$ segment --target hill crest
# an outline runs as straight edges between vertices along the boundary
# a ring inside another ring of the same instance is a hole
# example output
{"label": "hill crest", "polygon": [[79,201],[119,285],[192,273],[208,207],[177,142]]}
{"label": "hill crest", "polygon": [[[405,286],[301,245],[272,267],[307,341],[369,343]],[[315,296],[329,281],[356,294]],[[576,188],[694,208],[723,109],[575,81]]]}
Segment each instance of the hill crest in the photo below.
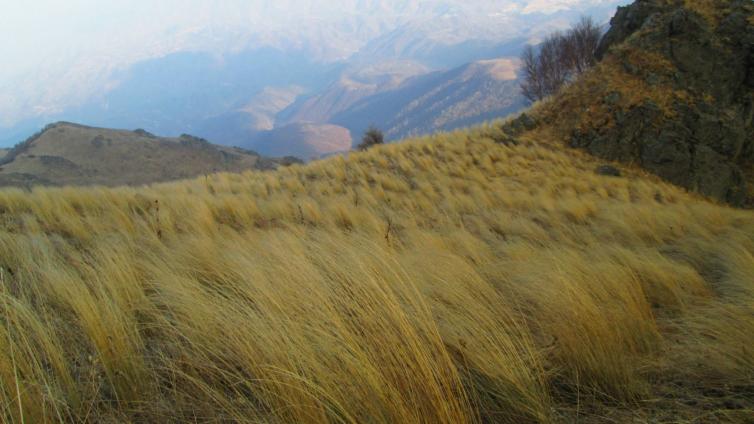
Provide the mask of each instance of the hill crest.
{"label": "hill crest", "polygon": [[0,185],[8,185],[29,187],[35,185],[138,185],[193,177],[199,175],[225,171],[237,172],[254,169],[270,169],[276,167],[279,161],[264,158],[254,152],[242,149],[215,145],[203,139],[185,134],[176,138],[158,137],[143,130],[119,130],[94,127],[68,122],[58,122],[50,125],[10,150],[0,162]]}
{"label": "hill crest", "polygon": [[754,4],[748,1],[728,0],[709,2],[654,0],[641,0],[619,9],[598,51],[602,59],[596,68],[538,109],[540,117],[558,130],[571,146],[581,148],[599,157],[637,165],[675,184],[736,206],[754,205],[754,35]]}

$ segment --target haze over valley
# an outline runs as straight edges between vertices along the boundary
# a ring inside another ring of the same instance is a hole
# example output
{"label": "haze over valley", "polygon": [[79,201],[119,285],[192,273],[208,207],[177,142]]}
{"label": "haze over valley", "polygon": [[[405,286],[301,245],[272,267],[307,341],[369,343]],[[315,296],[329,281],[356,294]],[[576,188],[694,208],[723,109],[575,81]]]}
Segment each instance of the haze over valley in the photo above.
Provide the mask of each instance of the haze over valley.
{"label": "haze over valley", "polygon": [[[0,46],[2,57],[21,58],[0,72],[0,145],[13,146],[50,122],[67,121],[99,127],[131,129],[141,128],[161,136],[195,135],[217,143],[254,149],[264,154],[282,151],[269,141],[296,134],[306,134],[299,140],[289,140],[285,153],[309,159],[341,148],[358,138],[370,123],[384,129],[390,139],[457,128],[514,112],[527,104],[517,91],[518,54],[526,43],[534,43],[552,30],[565,28],[584,13],[605,24],[620,1],[611,0],[513,1],[354,1],[338,2],[299,0],[285,2],[225,1],[213,7],[202,1],[148,3],[115,1],[109,14],[99,15],[92,1],[76,0],[64,9],[53,5],[30,14],[15,6],[0,20],[19,35],[20,44]],[[483,86],[488,99],[474,99]],[[323,140],[319,135],[335,136],[337,140]],[[333,126],[348,129],[335,132]],[[463,106],[475,102],[473,109]]]}

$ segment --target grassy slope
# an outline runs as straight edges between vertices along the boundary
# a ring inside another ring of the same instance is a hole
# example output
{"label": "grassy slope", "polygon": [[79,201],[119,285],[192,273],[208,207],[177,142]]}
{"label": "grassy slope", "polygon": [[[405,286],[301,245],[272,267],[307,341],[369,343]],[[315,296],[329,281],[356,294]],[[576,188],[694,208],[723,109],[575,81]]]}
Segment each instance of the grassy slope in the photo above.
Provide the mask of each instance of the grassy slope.
{"label": "grassy slope", "polygon": [[494,144],[482,129],[376,148],[371,151],[266,173],[226,174],[145,188],[35,189],[31,194],[15,190],[0,191],[0,262],[3,282],[0,297],[0,387],[0,420],[8,422],[175,422],[232,420],[242,422],[510,422],[662,420],[743,421],[754,412],[754,214],[709,203],[650,177],[626,171],[626,178],[597,177],[593,158],[546,143],[548,133],[529,134],[518,147]]}

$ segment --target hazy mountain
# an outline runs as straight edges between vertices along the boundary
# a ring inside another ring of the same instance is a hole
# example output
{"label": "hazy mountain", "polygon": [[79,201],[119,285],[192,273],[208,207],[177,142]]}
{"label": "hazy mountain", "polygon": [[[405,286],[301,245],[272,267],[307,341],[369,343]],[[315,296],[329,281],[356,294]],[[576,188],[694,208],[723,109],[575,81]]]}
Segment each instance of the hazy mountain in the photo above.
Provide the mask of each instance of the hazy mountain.
{"label": "hazy mountain", "polygon": [[199,131],[205,123],[231,111],[248,110],[250,105],[269,94],[272,87],[297,87],[292,92],[297,93],[320,86],[338,73],[338,65],[312,63],[305,55],[294,52],[287,53],[276,50],[265,49],[240,53],[220,58],[204,53],[177,53],[169,56],[140,63],[122,75],[117,75],[121,82],[116,88],[68,114],[75,121],[106,127],[144,128],[157,134],[174,136],[186,132],[207,136]]}
{"label": "hazy mountain", "polygon": [[244,170],[274,168],[280,161],[263,158],[254,153],[240,149],[214,145],[202,139],[185,135],[178,138],[162,138],[154,136],[142,130],[132,131],[88,127],[69,123],[58,123],[49,126],[35,136],[8,152],[0,162],[0,185],[64,185],[99,184],[106,185],[143,184],[185,178],[221,171],[239,172]]}
{"label": "hazy mountain", "polygon": [[294,104],[282,111],[278,118],[278,123],[284,125],[297,122],[326,122],[339,113],[347,110],[360,100],[379,93],[397,88],[409,78],[428,73],[430,69],[414,61],[387,61],[363,66],[355,66],[345,70],[337,80],[322,90],[312,95],[302,97]]}
{"label": "hazy mountain", "polygon": [[521,95],[517,78],[518,59],[499,59],[475,62],[446,72],[437,72],[412,78],[406,81],[398,87],[363,99],[329,119],[333,123],[348,128],[353,134],[361,134],[368,126],[375,124],[382,128],[388,138],[397,139],[410,135],[424,134],[440,130],[449,130],[508,115],[525,107],[527,103]]}
{"label": "hazy mountain", "polygon": [[[568,25],[583,12],[605,22],[620,0],[484,0],[469,2],[458,0],[350,0],[335,3],[323,0],[288,0],[279,2],[226,0],[210,4],[197,0],[168,0],[152,6],[120,0],[112,1],[113,14],[96,15],[97,21],[91,21],[92,0],[78,0],[67,7],[71,18],[59,23],[57,8],[41,11],[26,22],[11,11],[4,12],[9,21],[2,28],[20,42],[0,47],[1,56],[18,58],[0,71],[0,146],[13,145],[47,123],[62,120],[116,128],[144,128],[158,135],[175,136],[186,131],[226,145],[254,142],[255,134],[292,124],[329,122],[327,118],[344,113],[357,102],[392,89],[409,78],[448,70],[478,60],[516,57],[524,43],[538,40],[543,34]],[[84,34],[65,45],[65,31]],[[282,97],[270,98],[271,89],[287,91]],[[45,35],[62,34],[56,41]]]}
{"label": "hazy mountain", "polygon": [[[462,127],[507,115],[523,108],[527,103],[520,93],[517,77],[518,60],[509,58],[474,62],[451,70],[423,73],[423,68],[404,63],[394,65],[410,71],[389,73],[384,69],[378,72],[365,71],[347,74],[316,95],[305,97],[278,113],[274,128],[253,127],[257,119],[247,111],[236,111],[219,117],[210,125],[198,130],[200,134],[218,142],[238,145],[256,150],[263,154],[276,156],[292,155],[307,159],[351,149],[350,141],[359,137],[372,124],[379,126],[390,139]],[[269,92],[262,99],[274,94]]]}
{"label": "hazy mountain", "polygon": [[274,129],[276,125],[277,115],[295,102],[298,96],[304,92],[303,88],[295,86],[280,88],[266,88],[252,98],[252,100],[239,111],[249,116],[250,120],[249,125],[250,129],[261,131],[270,130]]}

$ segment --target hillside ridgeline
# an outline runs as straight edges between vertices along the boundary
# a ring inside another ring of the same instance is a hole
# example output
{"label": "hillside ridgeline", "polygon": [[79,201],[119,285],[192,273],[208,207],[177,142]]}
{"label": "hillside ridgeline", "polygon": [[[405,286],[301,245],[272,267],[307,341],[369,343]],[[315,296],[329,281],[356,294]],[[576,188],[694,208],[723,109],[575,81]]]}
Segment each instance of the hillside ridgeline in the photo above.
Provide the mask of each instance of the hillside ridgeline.
{"label": "hillside ridgeline", "polygon": [[754,206],[754,3],[744,0],[689,1],[671,0],[641,0],[618,10],[598,52],[602,60],[592,72],[574,83],[560,95],[540,108],[541,119],[557,129],[571,146],[582,148],[599,157],[637,165],[675,184],[736,206]]}
{"label": "hillside ridgeline", "polygon": [[97,128],[62,122],[47,126],[44,130],[8,151],[0,163],[0,184],[27,187],[38,185],[136,185],[187,178],[223,171],[238,172],[254,169],[273,169],[283,161],[264,158],[253,152],[241,149],[214,145],[205,140],[187,135],[176,138],[165,138],[157,137],[142,130],[132,131]]}

